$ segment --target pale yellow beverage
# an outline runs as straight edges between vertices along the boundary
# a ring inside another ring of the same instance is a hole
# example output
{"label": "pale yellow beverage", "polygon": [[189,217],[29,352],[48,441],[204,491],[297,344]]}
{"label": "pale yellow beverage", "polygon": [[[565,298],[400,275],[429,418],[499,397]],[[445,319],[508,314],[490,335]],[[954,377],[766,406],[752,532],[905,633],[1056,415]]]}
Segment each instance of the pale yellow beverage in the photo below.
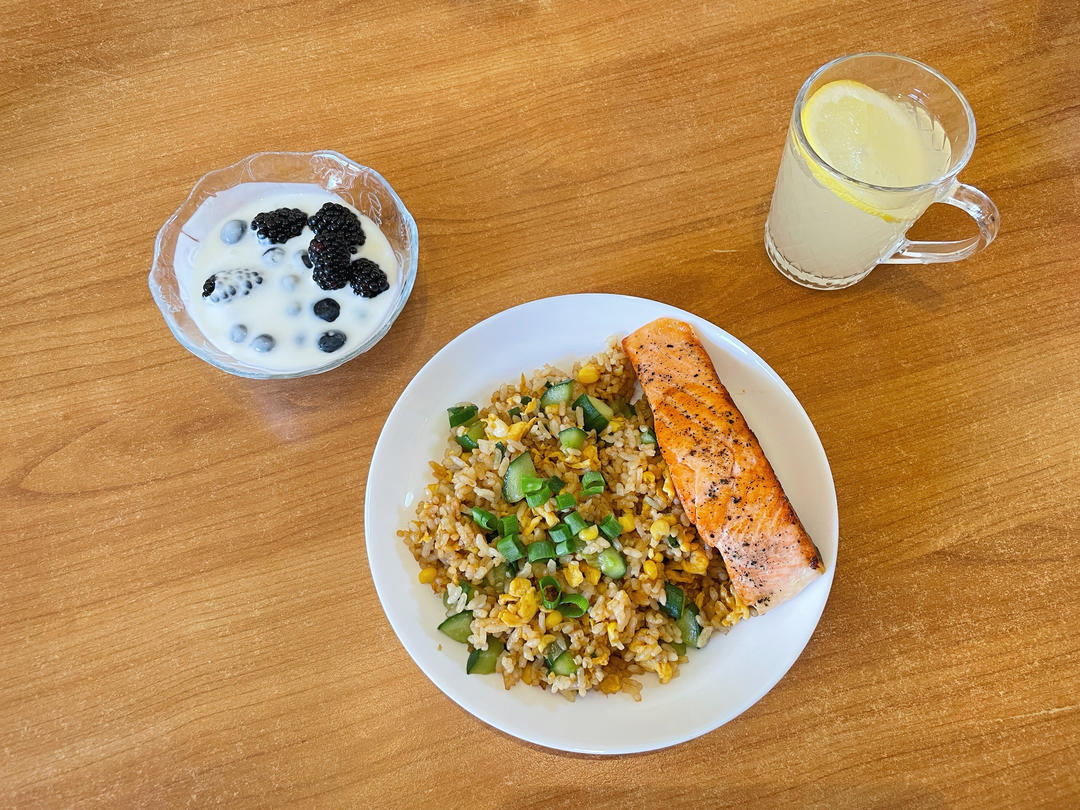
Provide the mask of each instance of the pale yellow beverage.
{"label": "pale yellow beverage", "polygon": [[[942,190],[931,185],[949,171],[952,154],[950,140],[940,123],[913,100],[891,97],[857,81],[846,79],[823,84],[805,101],[785,145],[764,237],[771,259],[794,280],[813,287],[842,287],[856,282],[900,247],[909,228]],[[815,159],[793,131],[798,122]]]}

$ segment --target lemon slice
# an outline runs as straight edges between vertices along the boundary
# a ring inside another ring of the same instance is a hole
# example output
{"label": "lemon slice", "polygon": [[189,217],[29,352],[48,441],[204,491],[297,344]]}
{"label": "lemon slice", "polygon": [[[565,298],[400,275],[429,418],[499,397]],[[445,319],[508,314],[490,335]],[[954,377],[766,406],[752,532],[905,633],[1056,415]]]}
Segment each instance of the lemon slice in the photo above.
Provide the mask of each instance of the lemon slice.
{"label": "lemon slice", "polygon": [[[945,172],[951,155],[949,140],[940,124],[921,107],[905,104],[860,82],[841,80],[822,85],[804,104],[801,116],[802,127],[813,150],[829,165],[851,178],[867,183],[891,188],[917,186],[932,181]],[[922,199],[912,200],[906,195],[869,189],[841,180],[803,154],[816,179],[850,204],[887,221],[903,221],[919,211]]]}

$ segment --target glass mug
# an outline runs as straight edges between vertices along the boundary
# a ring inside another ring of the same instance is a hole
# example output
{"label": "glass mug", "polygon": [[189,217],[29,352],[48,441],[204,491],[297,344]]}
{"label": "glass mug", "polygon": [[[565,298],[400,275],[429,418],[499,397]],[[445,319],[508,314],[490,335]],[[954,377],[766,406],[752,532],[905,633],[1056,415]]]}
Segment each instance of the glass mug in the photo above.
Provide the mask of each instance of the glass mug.
{"label": "glass mug", "polygon": [[[996,237],[1000,218],[995,204],[979,189],[957,182],[957,174],[966,166],[975,145],[975,122],[970,106],[958,89],[939,72],[913,59],[885,53],[863,53],[837,58],[815,71],[801,87],[795,103],[765,230],[765,245],[771,261],[784,276],[804,286],[819,289],[839,289],[860,281],[878,264],[940,263],[961,260],[986,247]],[[862,83],[892,99],[914,118],[916,129],[930,151],[927,159],[937,164],[936,176],[918,185],[897,187],[873,184],[849,176],[826,162],[811,146],[804,128],[804,108],[814,92],[828,83],[843,80]],[[950,204],[967,212],[978,224],[979,235],[956,241],[911,241],[905,234],[927,207],[936,202]]]}

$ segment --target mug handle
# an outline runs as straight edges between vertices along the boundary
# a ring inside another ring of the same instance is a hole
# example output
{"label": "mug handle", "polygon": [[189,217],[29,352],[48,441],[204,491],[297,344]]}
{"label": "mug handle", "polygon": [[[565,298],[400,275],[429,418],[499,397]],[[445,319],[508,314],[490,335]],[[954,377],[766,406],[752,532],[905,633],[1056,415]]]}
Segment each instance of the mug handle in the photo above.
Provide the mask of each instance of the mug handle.
{"label": "mug handle", "polygon": [[995,238],[998,232],[1000,217],[997,207],[987,195],[975,187],[960,183],[955,183],[949,193],[941,202],[957,207],[969,214],[979,226],[979,234],[966,239],[949,241],[915,241],[904,239],[896,253],[882,260],[881,263],[906,264],[944,263],[964,259],[988,246]]}

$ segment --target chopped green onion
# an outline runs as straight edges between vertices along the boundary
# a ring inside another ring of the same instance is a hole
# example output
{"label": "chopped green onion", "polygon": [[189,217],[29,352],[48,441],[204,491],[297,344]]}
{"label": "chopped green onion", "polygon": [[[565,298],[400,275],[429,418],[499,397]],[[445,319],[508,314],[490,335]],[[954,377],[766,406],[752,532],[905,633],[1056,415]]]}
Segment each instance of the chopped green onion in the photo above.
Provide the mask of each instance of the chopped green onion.
{"label": "chopped green onion", "polygon": [[624,576],[626,572],[626,565],[625,560],[620,552],[613,547],[608,547],[599,552],[597,556],[601,572],[605,575],[613,579],[618,579]]}
{"label": "chopped green onion", "polygon": [[497,525],[497,520],[495,515],[479,507],[473,506],[471,512],[473,521],[486,531],[492,531],[496,529]]}
{"label": "chopped green onion", "polygon": [[573,534],[569,528],[563,524],[558,524],[555,526],[548,530],[548,535],[552,542],[559,543],[564,542],[572,538]]}
{"label": "chopped green onion", "polygon": [[507,573],[510,578],[513,578],[519,571],[521,567],[525,562],[524,560],[521,561],[507,562],[506,567]]}
{"label": "chopped green onion", "polygon": [[598,484],[602,485],[606,483],[602,474],[596,471],[590,470],[584,473],[581,480],[583,486],[592,486]]}
{"label": "chopped green onion", "polygon": [[521,409],[518,407],[514,407],[509,409],[509,416],[512,418],[519,416],[521,413]]}
{"label": "chopped green onion", "polygon": [[455,428],[468,422],[477,415],[477,405],[469,403],[461,406],[454,406],[447,409],[450,428]]}
{"label": "chopped green onion", "polygon": [[521,542],[516,535],[510,535],[499,541],[496,546],[497,551],[501,554],[508,563],[513,563],[525,556],[525,549]]}
{"label": "chopped green onion", "polygon": [[558,495],[565,486],[565,482],[557,476],[553,476],[546,481],[549,489],[553,495]]}
{"label": "chopped green onion", "polygon": [[677,642],[667,642],[675,651],[679,656],[685,656],[687,647],[685,643]]}
{"label": "chopped green onion", "polygon": [[532,508],[538,508],[551,498],[551,494],[545,483],[543,484],[538,492],[526,493],[526,503]]}
{"label": "chopped green onion", "polygon": [[540,540],[532,543],[527,547],[528,560],[530,563],[549,560],[555,558],[555,550],[553,544],[548,540]]}
{"label": "chopped green onion", "polygon": [[571,493],[559,493],[556,498],[556,506],[557,510],[562,511],[573,508],[577,503],[576,497]]}
{"label": "chopped green onion", "polygon": [[587,527],[588,523],[584,519],[577,511],[573,511],[565,516],[564,520],[566,525],[570,528],[571,532],[575,535]]}
{"label": "chopped green onion", "polygon": [[534,476],[526,475],[521,478],[521,485],[523,490],[526,494],[540,491],[545,484],[545,480]]}
{"label": "chopped green onion", "polygon": [[676,622],[676,626],[680,629],[682,636],[682,641],[689,647],[696,647],[702,628],[696,618],[698,611],[693,602],[689,602],[685,606],[682,616]]}
{"label": "chopped green onion", "polygon": [[680,547],[680,543],[676,535],[669,535],[667,539],[671,547],[678,548]]}
{"label": "chopped green onion", "polygon": [[656,444],[657,440],[653,430],[649,428],[645,428],[641,433],[639,439],[640,444],[645,445]]}
{"label": "chopped green onion", "polygon": [[556,545],[556,555],[560,557],[570,555],[575,553],[581,549],[584,545],[575,537],[571,536],[568,540],[558,542]]}
{"label": "chopped green onion", "polygon": [[533,399],[527,395],[523,395],[520,400],[522,406],[528,405]]}
{"label": "chopped green onion", "polygon": [[561,586],[555,578],[551,576],[545,576],[539,579],[540,593],[543,607],[549,610],[557,608],[562,596],[562,590]]}
{"label": "chopped green onion", "polygon": [[519,524],[517,516],[514,514],[503,516],[499,521],[498,526],[498,530],[501,536],[506,537],[516,534],[519,530]]}
{"label": "chopped green onion", "polygon": [[507,450],[506,444],[500,441],[496,443],[496,447],[504,456]]}
{"label": "chopped green onion", "polygon": [[609,514],[597,525],[601,533],[611,541],[622,534],[622,526],[613,514]]}
{"label": "chopped green onion", "polygon": [[560,612],[565,616],[569,618],[578,618],[585,614],[589,606],[587,599],[583,596],[579,594],[569,593],[564,593],[559,605]]}
{"label": "chopped green onion", "polygon": [[665,587],[666,600],[664,604],[660,606],[662,611],[677,620],[681,618],[683,612],[685,601],[685,595],[684,590],[677,586],[666,582]]}
{"label": "chopped green onion", "polygon": [[466,596],[466,601],[470,600],[473,593],[473,587],[470,582],[465,581],[459,583],[459,587]]}

